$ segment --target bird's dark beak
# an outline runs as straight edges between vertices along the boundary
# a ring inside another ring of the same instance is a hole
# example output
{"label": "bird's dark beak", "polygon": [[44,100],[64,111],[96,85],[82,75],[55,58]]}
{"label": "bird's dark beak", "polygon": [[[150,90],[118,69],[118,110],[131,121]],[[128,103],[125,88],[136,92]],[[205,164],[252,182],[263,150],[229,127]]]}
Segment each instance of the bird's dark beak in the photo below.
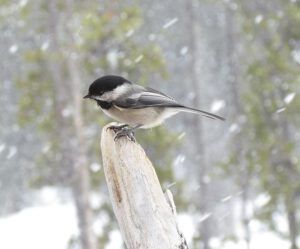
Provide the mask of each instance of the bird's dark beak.
{"label": "bird's dark beak", "polygon": [[82,98],[86,99],[87,98],[91,98],[91,95],[88,94]]}

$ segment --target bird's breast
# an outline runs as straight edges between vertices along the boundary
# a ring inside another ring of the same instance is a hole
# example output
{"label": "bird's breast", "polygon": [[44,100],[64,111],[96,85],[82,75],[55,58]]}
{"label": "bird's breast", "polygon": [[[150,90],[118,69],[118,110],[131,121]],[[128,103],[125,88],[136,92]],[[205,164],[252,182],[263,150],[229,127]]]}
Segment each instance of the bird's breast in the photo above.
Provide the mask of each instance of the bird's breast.
{"label": "bird's breast", "polygon": [[141,124],[141,128],[148,128],[156,126],[160,124],[163,120],[160,118],[164,110],[164,108],[154,108],[148,107],[150,108],[137,109],[121,108],[113,105],[108,109],[106,109],[102,108],[102,109],[105,114],[119,122],[121,122],[129,125],[133,127]]}

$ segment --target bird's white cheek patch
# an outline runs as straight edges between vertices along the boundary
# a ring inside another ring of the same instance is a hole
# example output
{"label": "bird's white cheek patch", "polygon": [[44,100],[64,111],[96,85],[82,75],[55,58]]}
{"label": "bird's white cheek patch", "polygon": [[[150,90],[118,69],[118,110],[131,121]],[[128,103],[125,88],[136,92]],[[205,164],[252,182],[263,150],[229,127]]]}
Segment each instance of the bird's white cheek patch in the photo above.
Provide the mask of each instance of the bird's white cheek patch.
{"label": "bird's white cheek patch", "polygon": [[95,99],[103,101],[111,101],[115,100],[121,96],[122,95],[129,91],[130,85],[128,83],[124,83],[124,84],[119,86],[112,91],[108,92],[105,93],[100,96],[96,96]]}
{"label": "bird's white cheek patch", "polygon": [[119,98],[121,96],[126,93],[130,90],[130,84],[128,83],[124,83],[124,84],[119,86],[113,90],[111,95],[113,99]]}

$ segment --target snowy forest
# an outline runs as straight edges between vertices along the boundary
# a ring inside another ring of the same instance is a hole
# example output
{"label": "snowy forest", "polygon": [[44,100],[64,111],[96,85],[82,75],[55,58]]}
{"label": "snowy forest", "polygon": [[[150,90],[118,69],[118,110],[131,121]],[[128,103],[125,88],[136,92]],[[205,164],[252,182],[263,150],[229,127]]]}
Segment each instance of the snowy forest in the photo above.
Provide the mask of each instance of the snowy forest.
{"label": "snowy forest", "polygon": [[96,104],[82,98],[95,78],[110,74],[120,75],[138,84],[160,90],[184,104],[226,117],[224,122],[184,113],[175,116],[156,128],[136,131],[136,138],[154,165],[163,189],[169,188],[173,194],[177,208],[179,225],[191,249],[300,249],[300,16],[300,0],[164,0],[84,0],[47,0],[0,0],[1,59],[0,80],[0,249],[121,249],[125,248],[111,205],[103,172],[100,148],[101,128],[111,121]]}

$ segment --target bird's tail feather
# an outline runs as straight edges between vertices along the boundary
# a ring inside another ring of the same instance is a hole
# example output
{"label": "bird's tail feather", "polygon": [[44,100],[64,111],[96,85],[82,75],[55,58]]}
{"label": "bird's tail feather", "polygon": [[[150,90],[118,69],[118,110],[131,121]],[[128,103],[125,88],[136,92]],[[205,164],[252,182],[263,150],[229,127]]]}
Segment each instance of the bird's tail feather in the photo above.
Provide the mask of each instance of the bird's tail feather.
{"label": "bird's tail feather", "polygon": [[181,111],[192,113],[199,114],[212,119],[218,119],[224,121],[225,121],[225,118],[222,117],[215,114],[204,111],[189,107],[183,106],[182,105]]}

